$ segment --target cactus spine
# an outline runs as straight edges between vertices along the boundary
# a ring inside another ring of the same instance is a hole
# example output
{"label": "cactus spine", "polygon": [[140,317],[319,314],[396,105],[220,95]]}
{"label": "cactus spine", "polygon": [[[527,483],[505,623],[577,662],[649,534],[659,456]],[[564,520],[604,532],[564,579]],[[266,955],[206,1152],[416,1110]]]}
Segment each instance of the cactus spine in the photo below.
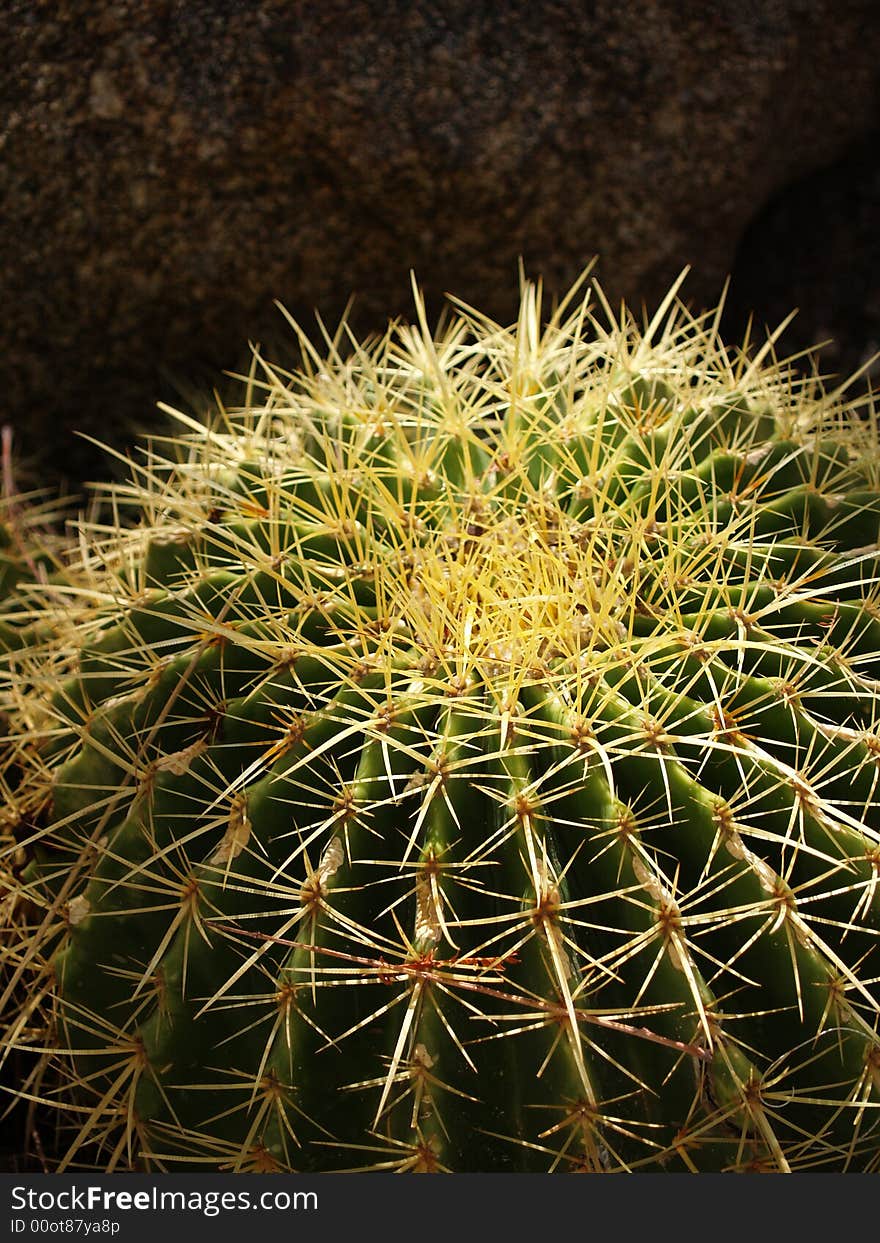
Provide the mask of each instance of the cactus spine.
{"label": "cactus spine", "polygon": [[93,1160],[107,1168],[566,1170],[876,1169],[880,1153],[877,925],[880,847],[878,532],[880,512],[876,424],[770,358],[722,348],[715,317],[692,318],[671,294],[646,326],[576,291],[543,323],[539,288],[524,284],[518,323],[507,329],[464,307],[435,336],[424,319],[343,353],[337,339],[289,375],[255,355],[242,406],[205,428],[181,416],[179,439],[144,453],[127,485],[106,490],[106,515],[82,527],[63,635],[8,656],[6,685],[26,680],[40,691],[24,733],[39,743],[27,783],[52,803],[19,826],[32,859],[17,881],[31,912],[7,994],[30,978],[45,1016],[42,1040],[10,1021],[5,1047],[42,1051],[47,1077],[27,1090],[58,1106],[67,1128],[62,1168]]}

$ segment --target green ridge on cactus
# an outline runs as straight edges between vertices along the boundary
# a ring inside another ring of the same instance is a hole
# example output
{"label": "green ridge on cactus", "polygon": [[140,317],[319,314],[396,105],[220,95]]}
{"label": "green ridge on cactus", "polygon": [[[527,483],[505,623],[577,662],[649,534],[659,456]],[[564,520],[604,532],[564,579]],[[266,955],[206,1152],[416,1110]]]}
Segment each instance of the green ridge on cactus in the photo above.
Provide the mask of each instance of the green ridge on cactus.
{"label": "green ridge on cactus", "polygon": [[33,768],[22,777],[46,809],[23,829],[31,861],[16,881],[30,912],[6,996],[26,978],[39,995],[44,1031],[10,1018],[4,1048],[44,1052],[24,1092],[59,1108],[64,1140],[60,1168],[288,1170],[877,1170],[880,1166],[880,897],[880,592],[880,460],[875,419],[773,361],[771,345],[753,355],[721,346],[715,316],[691,317],[672,291],[649,324],[614,318],[598,290],[569,296],[544,323],[539,288],[524,284],[519,321],[507,329],[464,307],[435,335],[420,315],[369,345],[331,343],[291,375],[255,356],[242,404],[205,428],[181,415],[178,439],[146,448],[127,485],[106,488],[103,516],[82,525],[62,638],[36,638],[6,658],[6,685],[30,684]]}

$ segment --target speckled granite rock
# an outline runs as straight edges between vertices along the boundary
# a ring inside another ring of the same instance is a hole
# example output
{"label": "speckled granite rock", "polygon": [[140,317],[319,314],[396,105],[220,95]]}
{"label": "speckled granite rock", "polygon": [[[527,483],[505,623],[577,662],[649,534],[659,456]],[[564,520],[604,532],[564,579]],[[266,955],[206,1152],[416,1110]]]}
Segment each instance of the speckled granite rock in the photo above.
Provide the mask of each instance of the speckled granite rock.
{"label": "speckled granite rock", "polygon": [[695,300],[714,297],[745,225],[775,189],[832,158],[874,122],[879,42],[875,0],[598,0],[593,4],[514,0],[505,3],[350,0],[237,2],[233,0],[7,0],[0,17],[5,66],[0,72],[2,212],[3,417],[13,419],[19,438],[65,470],[92,469],[68,430],[78,428],[105,438],[148,420],[169,374],[192,377],[238,361],[246,339],[277,325],[274,296],[305,317],[317,306],[331,321],[355,290],[359,328],[410,308],[408,269],[414,268],[434,301],[446,288],[504,317],[514,305],[518,255],[553,288],[564,286],[596,251],[611,294],[651,300],[684,262],[696,265],[689,289]]}

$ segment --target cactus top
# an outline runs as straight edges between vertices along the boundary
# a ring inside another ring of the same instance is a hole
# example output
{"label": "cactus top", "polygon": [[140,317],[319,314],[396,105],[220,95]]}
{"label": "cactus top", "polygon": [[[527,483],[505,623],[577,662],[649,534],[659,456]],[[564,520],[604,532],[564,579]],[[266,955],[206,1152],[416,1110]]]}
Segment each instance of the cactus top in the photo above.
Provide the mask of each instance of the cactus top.
{"label": "cactus top", "polygon": [[56,1097],[75,1109],[66,1159],[157,1167],[481,1169],[868,1169],[877,1166],[878,1016],[878,534],[880,511],[876,425],[841,398],[758,353],[723,348],[714,316],[693,318],[671,296],[643,327],[574,292],[544,322],[537,288],[525,285],[518,322],[506,329],[463,307],[436,336],[420,316],[369,345],[337,339],[290,374],[255,355],[242,406],[204,425],[178,414],[179,436],[152,445],[82,529],[67,580],[41,592],[57,624],[8,660],[7,697],[19,732],[17,805],[30,825],[31,864],[16,884],[37,911],[6,996],[30,973],[44,982]]}

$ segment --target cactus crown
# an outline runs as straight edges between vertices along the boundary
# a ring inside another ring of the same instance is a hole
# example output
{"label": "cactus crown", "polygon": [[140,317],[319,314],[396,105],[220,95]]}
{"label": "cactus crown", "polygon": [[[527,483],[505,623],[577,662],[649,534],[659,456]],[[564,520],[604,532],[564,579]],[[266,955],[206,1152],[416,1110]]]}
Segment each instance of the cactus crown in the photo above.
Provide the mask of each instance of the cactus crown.
{"label": "cactus crown", "polygon": [[598,291],[571,293],[544,323],[539,287],[524,284],[518,323],[507,329],[460,305],[436,335],[423,315],[365,346],[340,334],[289,374],[255,354],[242,406],[204,427],[179,414],[180,436],[150,444],[126,485],[105,490],[102,516],[84,523],[53,636],[8,658],[5,696],[17,729],[22,819],[30,862],[14,881],[28,927],[16,942],[7,999],[26,981],[30,1000],[6,1032],[6,1049],[40,1050],[26,1093],[60,1105],[70,1135],[64,1160],[176,1168],[187,1161],[230,1168],[583,1169],[874,1168],[880,1150],[876,884],[880,862],[877,551],[880,493],[876,423],[762,351],[727,351],[718,340],[718,315],[692,317],[671,292],[649,324],[614,316]]}

